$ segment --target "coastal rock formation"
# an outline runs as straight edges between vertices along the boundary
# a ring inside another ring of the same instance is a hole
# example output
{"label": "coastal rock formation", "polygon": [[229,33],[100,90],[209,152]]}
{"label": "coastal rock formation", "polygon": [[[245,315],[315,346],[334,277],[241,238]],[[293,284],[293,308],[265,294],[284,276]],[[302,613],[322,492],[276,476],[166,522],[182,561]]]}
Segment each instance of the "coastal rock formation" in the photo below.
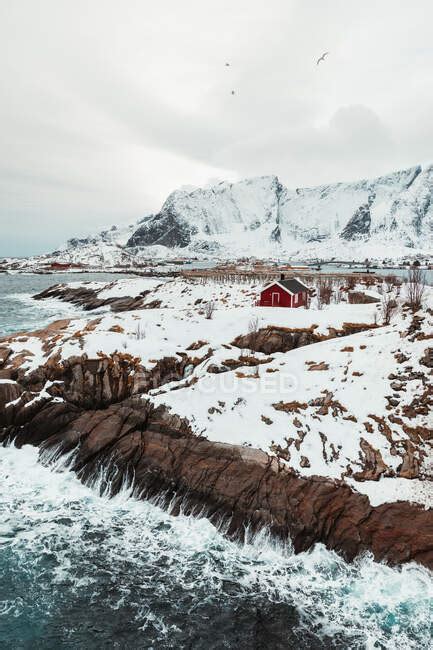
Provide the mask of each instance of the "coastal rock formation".
{"label": "coastal rock formation", "polygon": [[[144,291],[136,296],[131,296],[111,297],[103,299],[98,297],[97,293],[94,289],[83,286],[75,288],[62,284],[52,286],[32,297],[36,300],[41,300],[49,298],[56,298],[83,308],[85,311],[92,311],[99,308],[109,306],[113,312],[122,312],[137,309],[141,309],[145,307],[145,298],[149,291]],[[152,304],[152,307],[156,306]]]}
{"label": "coastal rock formation", "polygon": [[[397,323],[383,328],[375,326],[370,305],[344,305],[333,310],[296,310],[289,320],[274,321],[276,311],[264,312],[252,321],[250,308],[229,312],[227,285],[220,286],[220,307],[211,323],[201,311],[202,290],[193,292],[194,284],[174,281],[151,297],[162,300],[168,308],[120,314],[105,313],[92,320],[61,320],[35,332],[19,332],[0,339],[0,443],[39,446],[42,463],[68,453],[65,460],[83,481],[113,493],[130,482],[139,498],[158,497],[175,515],[180,509],[204,514],[231,535],[242,537],[246,524],[257,530],[264,526],[285,539],[289,534],[296,551],[306,550],[319,541],[350,559],[368,550],[377,558],[394,564],[413,560],[433,568],[432,512],[415,503],[428,505],[431,442],[429,415],[433,407],[430,360],[430,309],[413,316],[406,309]],[[252,300],[244,287],[231,302]],[[101,296],[123,295],[123,282]],[[296,318],[298,328],[282,326]],[[85,291],[83,300],[94,300]]]}
{"label": "coastal rock formation", "polygon": [[42,392],[46,393],[47,398],[56,397],[76,406],[89,409],[102,408],[125,399],[136,394],[145,393],[166,383],[182,379],[186,367],[198,360],[187,357],[165,357],[159,360],[151,370],[144,369],[137,358],[125,353],[118,353],[108,356],[102,354],[96,359],[89,359],[86,354],[62,360],[52,357],[42,366],[26,374],[20,369],[8,369],[9,377],[5,383],[0,383],[0,403],[3,419],[14,420],[9,415],[12,409],[6,405],[14,401],[13,410],[20,410],[15,401],[21,396],[22,400],[26,394],[31,399]]}
{"label": "coastal rock formation", "polygon": [[370,505],[368,498],[353,491],[345,483],[314,476],[306,478],[297,475],[274,458],[259,450],[212,442],[192,434],[189,423],[161,407],[156,408],[146,400],[136,397],[102,409],[87,411],[67,402],[38,402],[37,410],[32,409],[30,419],[24,420],[22,410],[15,414],[15,424],[3,426],[0,441],[14,440],[16,445],[31,444],[40,446],[42,461],[50,450],[65,453],[76,449],[71,467],[83,481],[91,482],[99,475],[103,488],[115,493],[128,481],[133,482],[137,494],[144,498],[162,494],[173,515],[177,514],[181,505],[184,511],[195,513],[204,512],[215,523],[226,522],[228,535],[241,538],[247,524],[256,530],[266,525],[274,534],[284,537],[290,534],[295,552],[301,552],[320,542],[351,560],[362,552],[371,551],[377,560],[384,560],[393,565],[413,560],[433,569],[433,525],[431,513],[418,506],[407,503],[384,504],[375,508]]}

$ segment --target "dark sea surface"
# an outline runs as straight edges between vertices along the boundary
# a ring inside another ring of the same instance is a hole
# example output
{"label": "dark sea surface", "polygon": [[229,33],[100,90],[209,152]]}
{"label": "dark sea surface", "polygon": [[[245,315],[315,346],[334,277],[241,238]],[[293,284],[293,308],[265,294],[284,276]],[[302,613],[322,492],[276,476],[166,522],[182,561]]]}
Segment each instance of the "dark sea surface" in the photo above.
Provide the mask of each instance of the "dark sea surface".
{"label": "dark sea surface", "polygon": [[[171,517],[156,504],[136,500],[128,486],[112,500],[100,492],[101,476],[90,486],[83,486],[68,469],[67,461],[46,458],[39,462],[37,449],[27,446],[21,449],[0,446],[0,649],[188,648],[202,650],[225,648],[241,649],[374,648],[394,650],[430,648],[433,599],[432,574],[415,564],[396,570],[374,562],[368,556],[350,565],[319,545],[311,552],[294,556],[288,543],[285,547],[263,535],[242,545],[228,540],[206,520],[183,516]],[[58,301],[34,303],[29,296],[61,280],[56,276],[19,276],[0,276],[0,331],[14,331],[38,327],[56,318],[79,314],[69,306]],[[85,278],[74,274],[72,280],[112,280],[113,276]]]}

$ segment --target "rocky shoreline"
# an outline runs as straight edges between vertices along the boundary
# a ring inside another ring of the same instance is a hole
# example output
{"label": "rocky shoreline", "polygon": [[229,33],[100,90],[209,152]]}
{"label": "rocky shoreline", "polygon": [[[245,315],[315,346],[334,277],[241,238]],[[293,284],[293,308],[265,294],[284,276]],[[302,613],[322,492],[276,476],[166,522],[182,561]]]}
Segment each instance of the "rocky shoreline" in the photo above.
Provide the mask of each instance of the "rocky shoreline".
{"label": "rocky shoreline", "polygon": [[431,512],[418,505],[406,502],[387,503],[374,508],[366,497],[356,492],[342,481],[318,476],[301,477],[282,461],[258,449],[210,441],[193,433],[189,422],[162,406],[156,407],[144,396],[151,386],[160,385],[181,374],[189,359],[163,358],[151,372],[143,371],[138,360],[126,355],[117,354],[110,357],[97,359],[77,358],[61,362],[53,358],[35,372],[25,375],[17,369],[9,370],[9,377],[0,382],[0,443],[28,444],[39,446],[42,461],[48,451],[63,454],[73,452],[71,468],[83,482],[91,482],[100,475],[106,492],[114,494],[127,482],[133,482],[136,493],[143,499],[159,495],[173,514],[183,511],[204,514],[233,537],[242,538],[246,525],[256,530],[267,526],[274,535],[291,538],[295,552],[305,551],[319,542],[350,560],[368,551],[377,559],[394,565],[415,561],[433,570],[433,521]]}
{"label": "rocky shoreline", "polygon": [[[341,287],[336,288],[336,302],[324,309],[279,311],[254,308],[257,287],[242,283],[175,280],[166,282],[136,280],[52,286],[34,298],[58,298],[90,311],[103,308],[95,319],[64,319],[35,332],[18,332],[0,340],[0,444],[38,446],[43,464],[66,454],[65,461],[85,484],[97,484],[105,494],[115,494],[128,483],[140,499],[155,498],[173,514],[188,512],[207,517],[230,537],[243,539],[246,527],[255,532],[265,527],[278,537],[291,539],[295,552],[306,551],[319,542],[350,560],[365,553],[393,565],[414,561],[433,570],[433,519],[431,507],[431,430],[432,388],[431,307],[414,315],[403,306],[397,322],[387,327],[379,326],[375,304],[341,304]],[[205,303],[212,300],[216,315],[206,315]]]}
{"label": "rocky shoreline", "polygon": [[[151,301],[147,304],[145,300],[150,291],[146,290],[141,292],[135,296],[130,296],[110,297],[103,299],[98,297],[97,292],[93,289],[85,286],[77,287],[70,287],[64,284],[56,284],[32,297],[36,300],[43,300],[49,298],[55,298],[82,308],[86,311],[91,311],[105,307],[109,307],[114,312],[123,312],[138,309],[158,308],[161,303],[158,301]],[[107,289],[111,286],[107,284]]]}

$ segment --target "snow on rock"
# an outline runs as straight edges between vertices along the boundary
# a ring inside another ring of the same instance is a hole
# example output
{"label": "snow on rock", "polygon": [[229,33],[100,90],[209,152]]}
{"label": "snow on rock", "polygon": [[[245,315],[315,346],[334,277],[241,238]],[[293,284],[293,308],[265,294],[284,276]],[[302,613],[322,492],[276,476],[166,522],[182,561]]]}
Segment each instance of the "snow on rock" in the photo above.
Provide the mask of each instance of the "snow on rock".
{"label": "snow on rock", "polygon": [[[426,504],[426,487],[418,498],[416,485],[431,474],[431,415],[433,407],[431,372],[426,361],[433,324],[431,312],[433,290],[426,289],[425,309],[414,316],[403,308],[404,290],[401,295],[399,312],[388,327],[374,327],[378,307],[374,304],[329,304],[320,309],[261,308],[254,305],[259,286],[252,284],[178,279],[165,281],[138,278],[114,283],[93,283],[92,288],[100,295],[112,296],[131,295],[150,289],[146,299],[157,303],[158,307],[118,313],[104,313],[91,320],[82,318],[59,322],[40,332],[7,337],[0,344],[9,348],[6,365],[30,373],[52,358],[58,362],[84,355],[91,360],[121,352],[139,361],[144,372],[151,371],[164,356],[184,359],[183,374],[157,386],[146,394],[155,404],[169,407],[172,413],[188,419],[194,432],[211,440],[260,448],[303,476],[319,475],[356,483],[374,503],[399,497],[395,479],[401,486],[412,485],[399,493],[415,501]],[[269,354],[233,345],[236,338],[266,328],[308,333],[310,344]],[[339,337],[344,323],[363,324],[363,332]],[[204,304],[210,301],[216,305],[213,316],[208,320]]]}
{"label": "snow on rock", "polygon": [[155,244],[184,248],[200,252],[207,251],[234,256],[248,254],[260,257],[285,253],[303,258],[309,257],[340,256],[347,259],[347,242],[358,250],[354,258],[359,259],[365,243],[375,253],[372,257],[383,257],[384,250],[378,251],[378,246],[388,245],[387,256],[407,247],[431,250],[433,166],[418,166],[375,179],[307,188],[287,189],[276,176],[254,178],[236,183],[221,182],[217,186],[190,191],[178,190],[169,196],[159,213],[146,219],[128,241],[127,247],[146,247]]}
{"label": "snow on rock", "polygon": [[362,261],[367,257],[374,260],[395,259],[418,256],[431,257],[433,246],[433,164],[401,170],[375,179],[325,185],[309,188],[287,188],[274,176],[257,177],[234,183],[224,182],[202,188],[177,190],[171,193],[157,214],[148,215],[133,224],[119,227],[114,226],[94,236],[70,239],[66,246],[53,253],[23,262],[14,261],[18,268],[24,264],[61,262],[86,265],[94,268],[133,267],[157,259],[184,257],[238,258],[242,256],[254,256],[258,258],[274,258],[289,257],[293,260],[338,259]]}
{"label": "snow on rock", "polygon": [[427,509],[432,507],[433,501],[433,483],[430,481],[421,481],[417,479],[410,480],[399,478],[382,478],[380,482],[372,481],[359,482],[352,479],[346,479],[352,488],[368,497],[372,506],[378,506],[384,503],[390,503],[398,501],[410,501],[418,503],[422,505]]}

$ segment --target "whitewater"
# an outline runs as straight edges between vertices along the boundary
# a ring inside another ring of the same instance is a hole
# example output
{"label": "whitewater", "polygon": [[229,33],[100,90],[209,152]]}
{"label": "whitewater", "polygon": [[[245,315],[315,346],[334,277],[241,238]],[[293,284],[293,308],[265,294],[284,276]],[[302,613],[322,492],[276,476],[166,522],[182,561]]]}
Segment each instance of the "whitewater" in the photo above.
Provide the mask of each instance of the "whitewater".
{"label": "whitewater", "polygon": [[0,448],[0,637],[3,648],[53,647],[74,648],[92,647],[171,648],[273,647],[278,648],[427,648],[433,593],[430,572],[416,565],[395,569],[380,565],[365,557],[351,565],[319,545],[311,552],[294,555],[289,545],[283,546],[264,535],[241,544],[230,541],[204,518],[172,517],[154,504],[137,500],[128,486],[112,500],[99,491],[100,479],[86,487],[68,470],[67,459],[38,462],[38,450],[29,446],[19,449],[11,446]]}

